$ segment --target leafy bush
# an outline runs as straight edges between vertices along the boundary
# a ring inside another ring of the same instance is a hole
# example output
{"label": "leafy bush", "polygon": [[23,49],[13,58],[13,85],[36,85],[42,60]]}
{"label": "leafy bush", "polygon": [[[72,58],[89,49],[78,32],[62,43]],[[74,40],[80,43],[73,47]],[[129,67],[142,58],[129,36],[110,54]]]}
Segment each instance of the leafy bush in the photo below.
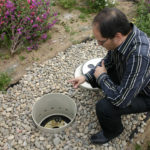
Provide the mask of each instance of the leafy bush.
{"label": "leafy bush", "polygon": [[142,150],[142,149],[141,145],[137,144],[135,146],[135,150]]}
{"label": "leafy bush", "polygon": [[73,7],[76,3],[76,0],[58,0],[59,4],[64,8],[69,9]]}
{"label": "leafy bush", "polygon": [[50,0],[0,0],[0,45],[3,46],[10,48],[10,50],[11,54],[15,53],[22,45],[26,45],[28,50],[37,49],[39,41],[47,39],[47,35],[46,33],[57,21],[57,13],[53,13],[51,9],[50,8]]}
{"label": "leafy bush", "polygon": [[9,84],[11,80],[11,79],[8,75],[7,73],[0,73],[0,91],[4,90]]}
{"label": "leafy bush", "polygon": [[75,8],[79,10],[83,13],[87,14],[100,11],[102,9],[107,6],[111,7],[115,5],[115,0],[83,0],[83,3],[86,4],[82,7],[80,7],[79,4],[78,6],[76,1],[78,0],[57,0],[59,5],[63,7],[64,8],[68,9]]}
{"label": "leafy bush", "polygon": [[141,0],[138,4],[137,11],[137,16],[135,24],[138,26],[136,27],[139,27],[143,32],[147,33],[148,36],[150,36],[150,0],[144,1],[145,0]]}
{"label": "leafy bush", "polygon": [[87,4],[90,8],[90,11],[93,12],[97,12],[104,8],[104,7],[109,6],[113,6],[115,4],[115,0],[86,0]]}

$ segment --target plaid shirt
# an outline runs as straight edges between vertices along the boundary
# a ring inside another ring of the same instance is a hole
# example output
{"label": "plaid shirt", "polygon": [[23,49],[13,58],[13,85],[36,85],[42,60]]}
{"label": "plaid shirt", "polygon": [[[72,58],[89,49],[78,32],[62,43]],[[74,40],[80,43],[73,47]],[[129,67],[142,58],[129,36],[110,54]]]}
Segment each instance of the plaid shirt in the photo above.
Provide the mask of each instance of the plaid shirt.
{"label": "plaid shirt", "polygon": [[104,62],[106,69],[112,68],[110,67],[115,66],[117,77],[118,75],[119,85],[115,84],[110,78],[107,73],[103,73],[96,79],[95,80],[94,73],[94,69],[89,72],[85,74],[87,81],[92,85],[94,82],[102,89],[106,95],[107,99],[114,105],[121,108],[125,108],[126,106],[130,105],[131,101],[137,94],[142,93],[150,97],[150,42],[146,34],[139,30],[135,25],[131,24],[133,28],[132,32],[128,35],[127,39],[118,47],[114,50],[110,50],[107,54],[104,59]]}

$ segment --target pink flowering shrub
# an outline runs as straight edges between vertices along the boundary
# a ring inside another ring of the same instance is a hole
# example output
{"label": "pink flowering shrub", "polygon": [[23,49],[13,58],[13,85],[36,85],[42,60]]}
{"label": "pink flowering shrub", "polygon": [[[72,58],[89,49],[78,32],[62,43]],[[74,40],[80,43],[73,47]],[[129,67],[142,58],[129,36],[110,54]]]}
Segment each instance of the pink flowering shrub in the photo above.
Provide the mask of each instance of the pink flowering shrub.
{"label": "pink flowering shrub", "polygon": [[13,54],[23,45],[27,46],[27,49],[30,50],[34,49],[38,49],[38,45],[41,40],[46,40],[47,38],[47,32],[57,21],[57,13],[52,12],[50,5],[50,0],[0,0],[0,46],[6,46],[10,48],[11,55],[12,54]]}

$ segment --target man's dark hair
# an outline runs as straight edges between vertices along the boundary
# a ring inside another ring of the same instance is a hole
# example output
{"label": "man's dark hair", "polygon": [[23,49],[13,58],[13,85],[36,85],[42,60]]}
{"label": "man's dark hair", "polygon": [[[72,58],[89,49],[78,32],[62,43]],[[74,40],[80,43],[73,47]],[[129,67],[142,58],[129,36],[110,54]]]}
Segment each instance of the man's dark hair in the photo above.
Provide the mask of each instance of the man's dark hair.
{"label": "man's dark hair", "polygon": [[105,8],[97,14],[93,21],[93,24],[97,24],[97,22],[99,26],[99,30],[101,34],[104,38],[114,38],[117,32],[123,33],[121,34],[126,35],[129,33],[131,26],[130,28],[130,24],[127,18],[124,13],[122,13],[119,9],[115,8]]}

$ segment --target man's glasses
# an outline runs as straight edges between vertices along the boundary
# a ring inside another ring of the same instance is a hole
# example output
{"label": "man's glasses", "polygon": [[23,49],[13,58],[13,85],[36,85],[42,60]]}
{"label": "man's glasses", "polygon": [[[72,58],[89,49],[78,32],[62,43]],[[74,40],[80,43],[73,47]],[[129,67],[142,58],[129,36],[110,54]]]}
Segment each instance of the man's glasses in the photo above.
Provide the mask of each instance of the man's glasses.
{"label": "man's glasses", "polygon": [[101,40],[103,41],[98,40],[98,44],[102,45],[103,47],[103,45],[108,39],[104,40]]}

